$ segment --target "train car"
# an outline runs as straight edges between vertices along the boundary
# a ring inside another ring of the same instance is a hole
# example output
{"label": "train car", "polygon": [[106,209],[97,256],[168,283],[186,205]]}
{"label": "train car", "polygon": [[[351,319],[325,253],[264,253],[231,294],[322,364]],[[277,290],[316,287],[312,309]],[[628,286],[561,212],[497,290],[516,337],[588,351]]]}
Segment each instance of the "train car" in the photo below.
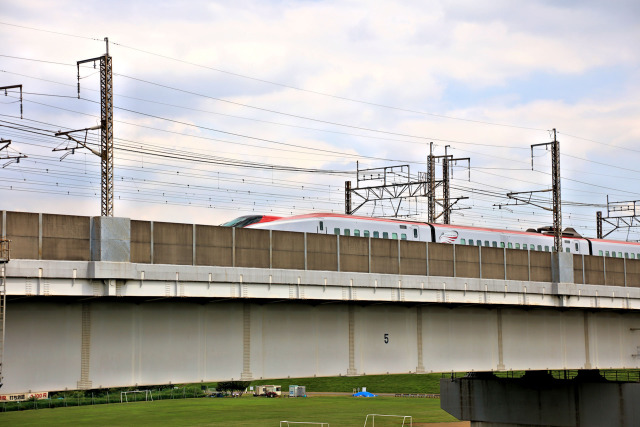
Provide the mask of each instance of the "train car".
{"label": "train car", "polygon": [[234,219],[225,223],[221,224],[221,226],[236,227],[240,227],[240,228],[255,224],[269,222],[281,219],[282,217],[262,215],[246,215]]}
{"label": "train car", "polygon": [[[224,225],[285,231],[330,234],[345,236],[365,237],[413,241],[435,242],[453,244],[551,252],[554,245],[553,229],[548,228],[532,229],[525,231],[517,231],[465,226],[438,224],[383,218],[377,218],[327,213],[319,213],[286,217],[262,217],[258,215],[241,217]],[[570,228],[563,231],[563,248],[565,252],[579,254],[615,257],[634,259],[640,259],[640,243],[584,238]]]}

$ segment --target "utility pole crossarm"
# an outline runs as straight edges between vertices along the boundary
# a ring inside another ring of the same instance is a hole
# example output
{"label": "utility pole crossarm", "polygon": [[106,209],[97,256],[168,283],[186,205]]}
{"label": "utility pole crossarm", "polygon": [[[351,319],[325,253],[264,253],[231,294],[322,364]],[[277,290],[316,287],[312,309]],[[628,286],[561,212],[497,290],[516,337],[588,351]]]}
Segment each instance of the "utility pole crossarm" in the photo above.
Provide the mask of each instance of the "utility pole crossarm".
{"label": "utility pole crossarm", "polygon": [[[80,146],[87,149],[96,156],[101,157],[101,153],[88,146],[86,143],[86,138],[88,130],[94,130],[101,129],[101,126],[94,126],[94,127],[82,129],[55,133],[55,136],[67,136],[67,138],[77,143],[78,146],[70,148],[69,147],[61,148],[55,148],[51,151],[59,151],[74,150]],[[85,132],[85,141],[80,141],[69,135],[76,132]]]}
{"label": "utility pole crossarm", "polygon": [[2,86],[0,89],[5,91],[5,96],[7,95],[7,91],[8,89],[12,89],[19,88],[20,90],[20,111],[21,115],[20,117],[22,120],[23,116],[23,101],[22,88],[22,84],[17,84],[19,85]]}
{"label": "utility pole crossarm", "polygon": [[[10,160],[2,165],[2,169],[9,165],[13,163],[20,163],[20,159],[24,158],[28,158],[28,156],[16,151],[19,154],[15,155],[9,155],[9,147],[12,141],[8,140],[0,139],[0,160]],[[6,150],[7,153],[6,156],[2,156],[2,150]]]}

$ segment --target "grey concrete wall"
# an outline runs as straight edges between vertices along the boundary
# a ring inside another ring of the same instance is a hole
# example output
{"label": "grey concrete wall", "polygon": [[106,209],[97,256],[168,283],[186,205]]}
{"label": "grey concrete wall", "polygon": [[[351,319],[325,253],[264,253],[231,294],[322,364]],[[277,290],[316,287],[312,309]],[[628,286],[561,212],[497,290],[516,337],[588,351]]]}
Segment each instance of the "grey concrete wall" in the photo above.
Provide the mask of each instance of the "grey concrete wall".
{"label": "grey concrete wall", "polygon": [[640,287],[640,260],[627,260],[626,267],[626,277],[627,279],[626,286],[631,287]]}
{"label": "grey concrete wall", "polygon": [[201,225],[196,225],[196,265],[229,266],[233,266],[233,229],[226,227],[209,226]]}
{"label": "grey concrete wall", "polygon": [[426,258],[427,245],[423,242],[401,241],[400,244],[400,257],[401,263],[400,270],[400,274],[413,275],[418,275],[427,276],[427,265]]}
{"label": "grey concrete wall", "polygon": [[6,235],[7,239],[11,240],[11,257],[17,259],[39,259],[39,214],[35,213],[13,212],[6,212]]}
{"label": "grey concrete wall", "polygon": [[585,255],[583,258],[584,269],[585,283],[592,284],[600,285],[604,285],[605,283],[604,269],[605,259],[604,257],[593,256]]}
{"label": "grey concrete wall", "polygon": [[44,391],[96,387],[106,387],[210,381],[246,378],[269,378],[400,373],[416,372],[419,366],[423,372],[565,369],[604,367],[636,367],[637,337],[631,328],[640,324],[640,314],[633,312],[602,312],[525,308],[496,309],[477,306],[409,306],[392,303],[369,305],[335,301],[331,304],[309,304],[302,300],[258,304],[226,294],[225,301],[193,302],[183,299],[93,299],[80,302],[67,300],[58,302],[50,297],[10,300],[7,320],[3,392]]}
{"label": "grey concrete wall", "polygon": [[42,214],[42,258],[56,260],[90,260],[90,217],[63,215]]}
{"label": "grey concrete wall", "polygon": [[364,272],[368,272],[369,268],[369,260],[368,239],[354,237],[340,236],[340,271]]}
{"label": "grey concrete wall", "polygon": [[624,270],[625,266],[625,260],[621,258],[610,258],[606,260],[606,276],[605,285],[612,286],[624,286],[625,284]]}
{"label": "grey concrete wall", "polygon": [[193,261],[192,255],[193,253],[193,229],[192,225],[160,222],[153,222],[153,262],[156,264],[167,264],[192,265]]}
{"label": "grey concrete wall", "polygon": [[445,276],[450,277],[454,276],[454,266],[453,257],[454,245],[450,245],[433,243],[428,243],[428,252],[429,274],[435,276]]}
{"label": "grey concrete wall", "polygon": [[397,241],[382,239],[371,239],[371,273],[392,274],[398,274],[399,269],[398,260],[398,245]]}
{"label": "grey concrete wall", "polygon": [[473,246],[455,246],[456,268],[456,277],[480,278],[480,252],[481,248]]}
{"label": "grey concrete wall", "polygon": [[130,242],[131,254],[131,262],[138,263],[152,263],[151,256],[151,222],[147,221],[141,221],[131,220],[131,238]]}
{"label": "grey concrete wall", "polygon": [[482,247],[481,254],[482,276],[483,278],[498,279],[505,279],[505,269],[504,258],[505,256],[504,249],[500,248],[486,247]]}
{"label": "grey concrete wall", "polygon": [[531,279],[529,280],[535,281],[552,282],[551,252],[530,252],[530,265]]}
{"label": "grey concrete wall", "polygon": [[268,230],[255,230],[249,229],[235,228],[235,265],[242,267],[269,268],[270,264],[270,234]]}
{"label": "grey concrete wall", "polygon": [[279,231],[272,231],[272,268],[279,268],[305,270],[305,235],[302,233],[298,233]]}
{"label": "grey concrete wall", "polygon": [[[362,238],[341,236],[338,249],[337,236],[309,234],[307,238],[306,269],[311,270],[369,272],[381,274],[421,275],[494,279],[504,279],[506,257],[506,279],[511,280],[546,282],[553,281],[552,253],[469,246]],[[302,233],[272,232],[271,238],[266,230],[234,229],[212,226],[142,221],[132,220],[130,224],[130,262],[161,264],[227,266],[305,269],[305,239]],[[91,256],[90,217],[11,212],[4,212],[6,226],[2,231],[11,241],[12,259],[90,260]],[[573,255],[573,277],[569,282],[596,285],[640,287],[640,260]],[[115,239],[126,246],[124,236]],[[97,233],[93,241],[99,246]]]}
{"label": "grey concrete wall", "polygon": [[529,267],[528,252],[520,250],[506,250],[507,276],[507,280],[514,280],[529,281]]}
{"label": "grey concrete wall", "polygon": [[308,234],[307,237],[307,246],[308,268],[310,270],[317,270],[336,271],[338,266],[337,249],[337,236],[332,235]]}

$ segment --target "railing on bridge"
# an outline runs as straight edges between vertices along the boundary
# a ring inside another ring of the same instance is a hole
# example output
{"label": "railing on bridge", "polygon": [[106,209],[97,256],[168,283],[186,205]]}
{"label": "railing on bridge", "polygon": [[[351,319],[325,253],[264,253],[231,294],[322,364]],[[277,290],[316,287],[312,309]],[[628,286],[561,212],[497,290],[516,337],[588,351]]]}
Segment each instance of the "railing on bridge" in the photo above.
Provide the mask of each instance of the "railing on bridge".
{"label": "railing on bridge", "polygon": [[[382,239],[221,227],[215,226],[131,220],[129,234],[130,262],[137,263],[312,270],[474,278],[545,282],[552,282],[552,253],[511,249],[430,243]],[[74,260],[91,261],[92,217],[2,211],[2,235],[12,239],[12,257],[18,259]],[[582,284],[640,287],[640,260],[573,254],[573,283]]]}

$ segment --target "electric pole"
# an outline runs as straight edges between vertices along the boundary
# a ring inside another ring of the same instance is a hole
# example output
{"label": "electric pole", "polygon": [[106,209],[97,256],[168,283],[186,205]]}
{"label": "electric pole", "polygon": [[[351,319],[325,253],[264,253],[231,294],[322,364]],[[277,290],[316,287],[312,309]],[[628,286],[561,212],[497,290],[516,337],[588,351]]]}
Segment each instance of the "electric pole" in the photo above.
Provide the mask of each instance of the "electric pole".
{"label": "electric pole", "polygon": [[433,142],[430,142],[430,152],[428,158],[427,169],[428,195],[428,222],[432,224],[435,220],[436,199],[435,196],[436,187],[435,174],[435,159],[433,155]]}
{"label": "electric pole", "polygon": [[553,127],[553,141],[548,143],[535,144],[531,145],[531,153],[532,171],[533,169],[533,151],[534,147],[543,146],[551,146],[552,162],[552,202],[554,241],[554,247],[557,252],[562,252],[562,226],[561,203],[560,164],[560,156],[559,141],[557,141],[556,129]]}
{"label": "electric pole", "polygon": [[[113,163],[113,92],[112,65],[112,59],[109,54],[108,45],[108,38],[105,36],[106,49],[106,53],[99,57],[77,61],[78,79],[78,99],[80,99],[80,65],[89,62],[93,62],[95,68],[95,62],[100,61],[101,105],[101,122],[100,126],[101,134],[101,148],[100,152],[101,162],[101,216],[114,216],[114,210],[113,204],[114,200],[113,179],[114,170]],[[81,129],[85,131],[88,129]]]}
{"label": "electric pole", "polygon": [[351,181],[345,181],[345,213],[346,215],[350,215],[352,214],[351,207]]}
{"label": "electric pole", "polygon": [[4,238],[0,238],[0,264],[2,276],[0,285],[0,388],[3,384],[3,359],[4,355],[5,333],[6,300],[6,274],[7,264],[10,259],[10,241]]}
{"label": "electric pole", "polygon": [[[531,145],[531,163],[533,171],[534,160],[533,151],[534,147],[544,146],[546,147],[551,146],[552,156],[552,188],[543,190],[516,192],[507,193],[507,197],[516,201],[515,205],[524,204],[532,205],[553,212],[554,249],[558,252],[562,252],[562,222],[561,207],[560,164],[560,154],[559,143],[556,136],[556,130],[554,127],[553,132],[553,141],[551,142]],[[552,191],[552,208],[542,205],[540,201],[533,199],[533,193],[549,192]],[[514,206],[511,204],[499,204],[493,206]],[[529,198],[524,198],[519,195],[528,194]]]}
{"label": "electric pole", "polygon": [[[434,223],[441,217],[443,217],[443,224],[450,224],[452,208],[461,200],[467,199],[469,198],[463,196],[455,198],[453,202],[451,201],[450,192],[450,184],[451,174],[450,169],[455,162],[460,161],[468,161],[470,169],[470,158],[455,158],[447,153],[448,145],[445,148],[445,155],[435,156],[430,153],[430,164],[436,160],[434,159],[442,159],[442,180],[438,182],[442,183],[442,199],[435,199],[435,177],[433,181],[434,185],[433,214],[429,221]],[[436,216],[435,213],[435,206],[438,205],[442,208],[442,212]],[[432,172],[435,169],[434,164],[432,166]],[[431,173],[435,176],[435,171]]]}
{"label": "electric pole", "polygon": [[603,237],[603,233],[602,224],[603,222],[602,211],[597,211],[596,213],[596,217],[597,239],[602,239]]}

